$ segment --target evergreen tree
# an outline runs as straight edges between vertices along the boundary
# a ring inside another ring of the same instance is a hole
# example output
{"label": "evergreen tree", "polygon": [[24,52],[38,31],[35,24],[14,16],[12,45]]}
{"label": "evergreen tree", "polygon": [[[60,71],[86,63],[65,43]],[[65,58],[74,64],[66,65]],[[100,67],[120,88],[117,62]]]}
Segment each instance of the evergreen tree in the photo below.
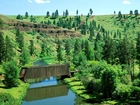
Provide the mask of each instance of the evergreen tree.
{"label": "evergreen tree", "polygon": [[134,48],[135,48],[133,43],[134,42],[128,39],[129,38],[125,38],[121,41],[120,41],[118,50],[119,52],[120,63],[122,64],[126,64],[130,65],[131,64],[131,60],[135,58],[132,58],[135,56],[135,52]]}
{"label": "evergreen tree", "polygon": [[28,16],[28,12],[25,13],[25,18],[28,18],[29,14]]}
{"label": "evergreen tree", "polygon": [[1,64],[5,57],[4,58],[5,54],[5,44],[3,36],[3,34],[4,33],[0,32],[0,64]]}
{"label": "evergreen tree", "polygon": [[102,60],[103,55],[102,54],[103,50],[102,45],[103,47],[103,42],[99,41],[95,41],[95,49],[94,47],[95,55],[95,60],[99,60],[98,61]]}
{"label": "evergreen tree", "polygon": [[13,50],[13,46],[11,42],[11,41],[8,36],[6,36],[5,43],[5,62],[10,61],[11,61],[14,55],[15,54]]}
{"label": "evergreen tree", "polygon": [[19,13],[18,16],[15,18],[18,19],[23,20],[23,18]]}
{"label": "evergreen tree", "polygon": [[5,77],[5,85],[9,88],[13,87],[17,87],[19,83],[18,81],[19,77],[19,69],[17,63],[18,62],[13,61],[9,61],[11,62],[6,62],[8,63],[4,64],[3,69],[5,72],[4,76],[5,75],[4,79]]}
{"label": "evergreen tree", "polygon": [[55,12],[55,17],[57,18],[59,15],[59,13],[57,9]]}
{"label": "evergreen tree", "polygon": [[50,15],[49,11],[47,11],[46,15],[47,19]]}
{"label": "evergreen tree", "polygon": [[130,11],[130,16],[132,16],[133,15],[133,11],[131,9]]}
{"label": "evergreen tree", "polygon": [[113,39],[110,39],[109,37],[105,39],[105,43],[103,47],[103,59],[107,61],[107,62],[111,64],[116,63],[114,62],[115,60],[115,53],[116,49],[115,51],[115,45],[113,41]]}
{"label": "evergreen tree", "polygon": [[101,80],[102,88],[103,96],[106,98],[112,97],[112,94],[115,89],[117,84],[116,85],[117,81],[117,74],[113,69],[112,67],[108,65],[108,67],[105,67],[105,69],[103,73],[102,74]]}
{"label": "evergreen tree", "polygon": [[79,54],[77,53],[81,52],[81,47],[80,40],[78,39],[76,39],[74,47],[74,54]]}
{"label": "evergreen tree", "polygon": [[33,40],[30,40],[30,45],[29,48],[31,57],[34,53],[34,44]]}
{"label": "evergreen tree", "polygon": [[70,42],[68,39],[65,44],[66,55],[69,56],[70,54],[71,47]]}
{"label": "evergreen tree", "polygon": [[46,46],[44,42],[41,46],[41,50],[40,57],[45,57],[46,55]]}
{"label": "evergreen tree", "polygon": [[138,10],[135,10],[134,12],[136,18],[139,14]]}
{"label": "evergreen tree", "polygon": [[76,10],[76,14],[78,17],[78,10]]}
{"label": "evergreen tree", "polygon": [[94,54],[93,49],[90,45],[88,40],[86,40],[85,43],[85,55],[87,58],[87,60],[93,60],[94,58]]}
{"label": "evergreen tree", "polygon": [[140,66],[140,32],[137,33],[136,46],[136,50],[137,54],[136,57],[139,64],[139,68]]}
{"label": "evergreen tree", "polygon": [[22,50],[22,49],[24,46],[24,39],[23,34],[21,34],[19,29],[17,29],[16,32],[16,40],[19,45],[20,50]]}
{"label": "evergreen tree", "polygon": [[121,20],[122,17],[121,10],[120,12],[119,10],[118,16]]}
{"label": "evergreen tree", "polygon": [[57,58],[59,62],[63,60],[62,53],[61,41],[59,40],[58,39],[57,46]]}
{"label": "evergreen tree", "polygon": [[89,40],[92,41],[93,41],[94,31],[93,25],[90,21],[90,27],[89,32],[90,30]]}
{"label": "evergreen tree", "polygon": [[0,17],[0,32],[3,28],[3,21]]}
{"label": "evergreen tree", "polygon": [[66,8],[65,16],[66,14],[66,18],[69,14],[69,13],[67,9]]}
{"label": "evergreen tree", "polygon": [[93,14],[93,10],[90,8],[89,12],[91,16]]}
{"label": "evergreen tree", "polygon": [[87,64],[87,60],[85,54],[81,51],[82,52],[77,53],[79,54],[73,55],[73,63],[75,66],[76,67],[81,66],[79,65],[83,65],[83,66]]}
{"label": "evergreen tree", "polygon": [[19,57],[20,65],[21,66],[23,66],[28,63],[30,59],[30,55],[28,51],[24,48],[23,49]]}

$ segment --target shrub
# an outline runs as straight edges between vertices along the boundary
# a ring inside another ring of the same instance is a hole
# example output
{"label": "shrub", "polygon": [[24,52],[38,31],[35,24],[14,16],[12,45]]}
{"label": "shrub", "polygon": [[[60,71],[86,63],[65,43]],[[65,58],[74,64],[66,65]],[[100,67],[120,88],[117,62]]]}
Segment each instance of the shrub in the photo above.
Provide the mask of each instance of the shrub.
{"label": "shrub", "polygon": [[122,84],[131,85],[132,84],[131,80],[131,76],[129,75],[123,75],[120,77],[120,81]]}
{"label": "shrub", "polygon": [[4,72],[5,78],[5,85],[10,88],[13,87],[14,87],[18,86],[19,82],[18,83],[19,73],[19,69],[16,62],[14,61],[10,61],[12,62],[6,62],[8,63],[4,64],[3,69],[5,73]]}
{"label": "shrub", "polygon": [[118,85],[112,95],[113,97],[114,98],[122,100],[124,100],[130,97],[131,91],[131,89],[129,85],[122,84],[118,84]]}
{"label": "shrub", "polygon": [[133,97],[137,99],[140,99],[140,87],[134,86],[131,88],[131,97]]}
{"label": "shrub", "polygon": [[112,97],[112,94],[116,87],[117,83],[117,74],[113,68],[112,66],[108,65],[105,69],[105,70],[102,75],[101,81],[102,87],[103,96],[106,98]]}
{"label": "shrub", "polygon": [[140,80],[139,79],[135,79],[133,82],[133,86],[137,86],[140,87]]}
{"label": "shrub", "polygon": [[98,79],[92,78],[94,79],[88,79],[82,80],[83,83],[87,91],[90,93],[98,92],[99,94],[101,91],[101,81],[102,80]]}
{"label": "shrub", "polygon": [[0,105],[20,105],[21,104],[21,100],[17,100],[13,98],[14,97],[10,95],[12,94],[6,93],[2,93],[4,92],[0,93]]}

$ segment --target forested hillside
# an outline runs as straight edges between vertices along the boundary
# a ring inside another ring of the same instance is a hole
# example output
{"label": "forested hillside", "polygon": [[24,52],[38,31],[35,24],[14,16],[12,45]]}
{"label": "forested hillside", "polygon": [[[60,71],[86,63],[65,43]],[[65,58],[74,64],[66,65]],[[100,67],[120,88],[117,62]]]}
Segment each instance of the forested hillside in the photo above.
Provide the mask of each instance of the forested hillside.
{"label": "forested hillside", "polygon": [[[115,10],[113,15],[94,16],[91,8],[87,16],[79,15],[77,10],[75,16],[69,16],[67,9],[63,14],[63,16],[59,16],[57,9],[51,16],[49,12],[46,13],[46,16],[29,16],[27,11],[24,16],[19,15],[15,16],[7,16],[0,15],[0,65],[3,65],[4,63],[14,59],[18,62],[19,67],[24,66],[29,63],[32,59],[41,58],[46,58],[45,60],[52,58],[54,60],[50,63],[68,63],[71,71],[80,71],[76,73],[75,72],[75,76],[84,86],[85,91],[78,94],[82,94],[90,94],[88,98],[93,98],[94,94],[98,97],[104,99],[108,98],[121,100],[134,99],[136,100],[140,98],[140,34],[140,16],[137,10],[131,11],[130,10],[130,14],[122,14],[120,10],[117,14]],[[5,73],[1,69],[0,72]],[[85,98],[84,95],[80,95]]]}

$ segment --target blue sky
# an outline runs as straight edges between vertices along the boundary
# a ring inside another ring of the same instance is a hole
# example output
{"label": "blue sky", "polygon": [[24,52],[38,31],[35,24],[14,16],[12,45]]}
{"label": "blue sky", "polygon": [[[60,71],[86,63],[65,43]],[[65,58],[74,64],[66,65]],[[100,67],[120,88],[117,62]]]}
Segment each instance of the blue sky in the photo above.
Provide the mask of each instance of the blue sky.
{"label": "blue sky", "polygon": [[76,13],[76,11],[78,8],[79,14],[87,15],[89,11],[89,10],[91,7],[93,11],[93,15],[97,15],[112,14],[113,14],[115,10],[117,14],[120,10],[123,13],[129,13],[130,10],[134,10],[133,11],[137,9],[140,11],[140,0],[0,0],[0,14],[9,15],[15,15],[20,14],[24,15],[26,11],[30,14],[28,15],[46,15],[46,12],[49,11],[50,11],[50,14],[56,10],[57,8],[61,16],[64,10],[68,9],[70,15],[75,15]]}

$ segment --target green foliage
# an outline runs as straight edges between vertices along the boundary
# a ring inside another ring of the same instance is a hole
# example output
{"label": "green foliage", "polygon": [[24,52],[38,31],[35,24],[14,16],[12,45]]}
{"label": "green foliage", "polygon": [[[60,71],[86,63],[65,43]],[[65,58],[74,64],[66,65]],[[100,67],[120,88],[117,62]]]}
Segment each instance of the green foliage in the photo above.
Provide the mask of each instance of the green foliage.
{"label": "green foliage", "polygon": [[29,16],[27,11],[25,14],[25,15],[26,20]]}
{"label": "green foliage", "polygon": [[128,75],[127,71],[124,75],[123,72],[123,70],[120,75],[120,79],[119,77],[121,83],[127,85],[131,85],[132,84],[131,80],[131,76],[129,75]]}
{"label": "green foliage", "polygon": [[30,45],[29,48],[31,57],[34,53],[34,44],[33,40],[30,40]]}
{"label": "green foliage", "polygon": [[94,76],[94,78],[99,79],[101,79],[102,74],[105,69],[106,65],[107,66],[106,62],[101,61],[99,62],[95,63],[97,62],[92,62],[94,63],[90,65],[93,66],[91,68],[91,72]]}
{"label": "green foliage", "polygon": [[57,58],[59,62],[63,60],[62,53],[61,41],[59,39],[57,45],[58,46],[57,49]]}
{"label": "green foliage", "polygon": [[1,64],[5,57],[5,44],[3,34],[4,33],[0,32],[0,64]]}
{"label": "green foliage", "polygon": [[135,97],[133,98],[138,99],[140,98],[140,87],[134,86],[132,86],[131,91],[131,97]]}
{"label": "green foliage", "polygon": [[6,46],[5,53],[5,63],[7,61],[11,61],[13,58],[14,54],[15,54],[13,50],[13,46],[9,37],[7,36],[6,35],[5,44],[5,48]]}
{"label": "green foliage", "polygon": [[4,92],[0,93],[0,105],[21,105],[21,100],[18,100],[14,98],[13,97],[12,95],[8,93],[2,93]]}
{"label": "green foliage", "polygon": [[19,82],[18,84],[19,73],[19,69],[17,65],[17,62],[13,61],[9,62],[8,62],[3,65],[3,67],[5,78],[5,85],[10,88],[13,87],[14,87],[18,86]]}
{"label": "green foliage", "polygon": [[21,66],[23,66],[28,63],[30,59],[30,55],[28,51],[29,50],[27,50],[24,48],[22,48],[22,51],[19,57],[20,65]]}
{"label": "green foliage", "polygon": [[137,86],[140,87],[140,79],[135,79],[133,82],[133,86]]}
{"label": "green foliage", "polygon": [[112,97],[120,100],[124,100],[129,98],[131,93],[131,87],[130,86],[132,85],[127,85],[123,84],[119,83],[121,84],[118,84],[114,91],[112,95]]}
{"label": "green foliage", "polygon": [[106,68],[105,66],[105,69],[102,75],[101,79],[102,89],[103,95],[105,98],[112,97],[112,94],[116,87],[117,83],[117,74],[115,70],[114,72],[113,66],[112,68],[109,64]]}
{"label": "green foliage", "polygon": [[85,66],[87,64],[87,60],[85,54],[83,52],[79,52],[78,54],[73,56],[73,63],[75,66],[76,67],[80,66],[81,64],[84,68],[84,64]]}
{"label": "green foliage", "polygon": [[137,33],[136,46],[136,50],[137,54],[136,57],[139,62],[140,65],[140,32]]}
{"label": "green foliage", "polygon": [[101,79],[96,79],[94,78],[90,80],[89,78],[89,81],[86,77],[85,79],[82,79],[82,81],[85,87],[89,93],[96,93],[94,92],[100,93],[101,91]]}
{"label": "green foliage", "polygon": [[24,46],[24,38],[22,32],[21,34],[19,29],[17,29],[16,34],[16,40],[19,45],[19,46],[20,49],[21,51]]}
{"label": "green foliage", "polygon": [[85,43],[85,51],[84,49],[85,53],[85,54],[87,58],[87,60],[93,60],[94,58],[94,54],[93,47],[91,47],[88,40],[86,40]]}
{"label": "green foliage", "polygon": [[23,20],[23,18],[19,13],[16,18],[16,19]]}

